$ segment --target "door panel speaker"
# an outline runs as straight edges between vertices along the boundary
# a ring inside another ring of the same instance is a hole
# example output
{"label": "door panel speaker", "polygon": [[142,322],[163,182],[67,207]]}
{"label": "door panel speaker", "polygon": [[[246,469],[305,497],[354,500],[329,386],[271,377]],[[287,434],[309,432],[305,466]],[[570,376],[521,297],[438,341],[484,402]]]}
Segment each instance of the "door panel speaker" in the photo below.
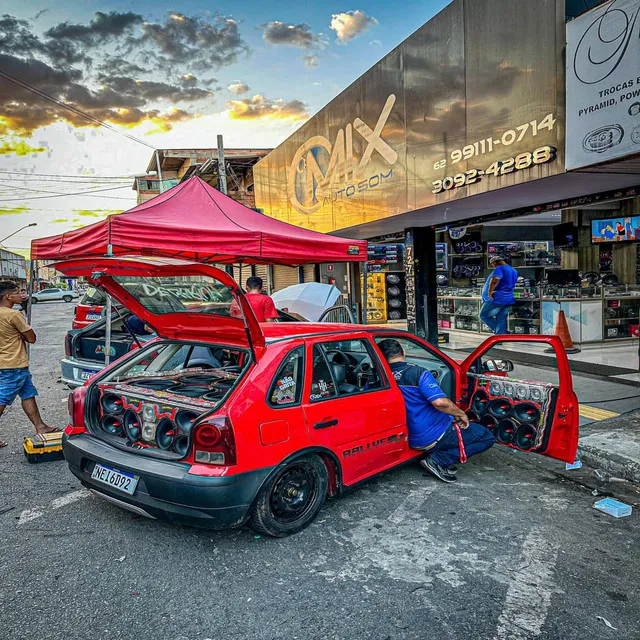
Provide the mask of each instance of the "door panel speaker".
{"label": "door panel speaker", "polygon": [[529,424],[523,424],[517,429],[513,443],[520,449],[527,451],[533,447],[536,437],[536,431],[534,427]]}
{"label": "door panel speaker", "polygon": [[499,398],[491,401],[489,405],[489,412],[494,416],[499,419],[504,418],[512,414],[513,408],[510,402],[506,399]]}
{"label": "door panel speaker", "polygon": [[513,440],[517,427],[513,421],[509,419],[505,419],[500,421],[497,426],[495,431],[497,440],[502,444],[507,445],[511,444]]}
{"label": "door panel speaker", "polygon": [[513,412],[514,416],[518,421],[524,423],[537,423],[540,418],[540,412],[536,406],[531,403],[526,402],[515,405]]}
{"label": "door panel speaker", "polygon": [[479,414],[483,414],[487,410],[489,403],[489,399],[487,393],[480,389],[475,392],[472,402],[472,410]]}

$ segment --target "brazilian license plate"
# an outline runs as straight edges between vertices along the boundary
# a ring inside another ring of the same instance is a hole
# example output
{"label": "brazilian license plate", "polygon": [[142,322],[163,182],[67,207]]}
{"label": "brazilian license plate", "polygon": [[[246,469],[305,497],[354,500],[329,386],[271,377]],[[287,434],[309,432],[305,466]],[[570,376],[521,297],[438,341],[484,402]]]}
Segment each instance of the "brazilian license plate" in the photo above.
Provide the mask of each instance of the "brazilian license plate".
{"label": "brazilian license plate", "polygon": [[133,495],[137,486],[139,480],[139,476],[125,472],[120,471],[107,466],[100,463],[96,463],[90,478],[130,495]]}

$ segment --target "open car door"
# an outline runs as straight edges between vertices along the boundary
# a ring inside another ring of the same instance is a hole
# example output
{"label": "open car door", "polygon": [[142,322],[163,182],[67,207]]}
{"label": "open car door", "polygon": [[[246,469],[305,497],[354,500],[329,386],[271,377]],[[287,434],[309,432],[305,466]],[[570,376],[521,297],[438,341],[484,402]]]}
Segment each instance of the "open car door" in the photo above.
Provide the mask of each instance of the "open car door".
{"label": "open car door", "polygon": [[225,344],[251,349],[256,359],[261,356],[265,346],[264,335],[248,302],[233,278],[224,271],[205,264],[159,258],[93,257],[62,262],[55,265],[57,270],[68,276],[86,276],[91,283],[103,289],[146,324],[152,327],[159,336],[171,339],[219,341]]}
{"label": "open car door", "polygon": [[[579,428],[579,405],[573,386],[569,362],[561,340],[555,336],[498,335],[487,338],[461,365],[461,371],[466,377],[468,406],[467,413],[472,420],[480,423],[492,430],[499,444],[523,451],[537,453],[570,463],[574,462],[578,446]],[[508,377],[495,370],[497,359],[507,358],[519,347],[518,343],[527,348],[540,349],[547,347],[554,351],[557,370],[536,369],[534,365],[518,365]],[[546,381],[534,381],[529,378],[535,377]]]}

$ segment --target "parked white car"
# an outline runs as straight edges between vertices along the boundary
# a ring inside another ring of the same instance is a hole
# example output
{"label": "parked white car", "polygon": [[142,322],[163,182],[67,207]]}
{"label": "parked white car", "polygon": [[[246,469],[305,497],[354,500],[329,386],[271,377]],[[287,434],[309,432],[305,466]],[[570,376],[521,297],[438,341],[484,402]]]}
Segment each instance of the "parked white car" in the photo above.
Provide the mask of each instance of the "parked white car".
{"label": "parked white car", "polygon": [[65,290],[58,288],[47,288],[32,294],[32,301],[33,303],[37,302],[52,301],[60,300],[66,302],[71,302],[79,297],[78,291],[72,290]]}

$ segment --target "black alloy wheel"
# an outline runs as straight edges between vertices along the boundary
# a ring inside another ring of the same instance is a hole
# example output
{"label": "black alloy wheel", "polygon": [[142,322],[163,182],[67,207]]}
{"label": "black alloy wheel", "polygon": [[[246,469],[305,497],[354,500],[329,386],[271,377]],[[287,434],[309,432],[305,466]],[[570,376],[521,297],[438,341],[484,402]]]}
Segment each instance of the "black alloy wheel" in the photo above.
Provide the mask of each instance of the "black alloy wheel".
{"label": "black alloy wheel", "polygon": [[252,510],[250,522],[252,527],[258,532],[275,537],[284,537],[300,531],[308,526],[312,522],[324,503],[327,495],[328,475],[326,466],[317,455],[301,457],[284,466],[263,488]]}

